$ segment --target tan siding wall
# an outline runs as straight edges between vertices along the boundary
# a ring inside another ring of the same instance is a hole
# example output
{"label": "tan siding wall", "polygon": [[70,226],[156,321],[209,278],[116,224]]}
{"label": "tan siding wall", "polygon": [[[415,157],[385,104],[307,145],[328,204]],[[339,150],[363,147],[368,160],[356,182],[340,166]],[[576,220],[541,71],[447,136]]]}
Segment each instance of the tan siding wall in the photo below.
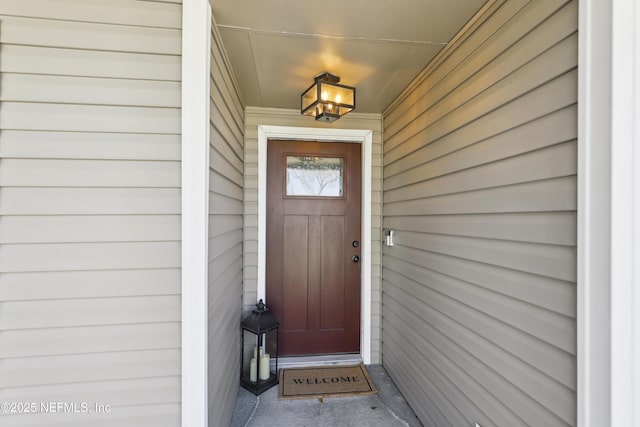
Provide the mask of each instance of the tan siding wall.
{"label": "tan siding wall", "polygon": [[180,142],[181,8],[179,4],[125,0],[106,2],[94,0],[25,0],[0,2],[0,199],[0,402],[82,402],[112,405],[110,414],[29,414],[0,417],[2,426],[176,426],[180,424]]}
{"label": "tan siding wall", "polygon": [[243,105],[236,82],[214,21],[212,25],[210,100],[211,98],[210,145],[209,259],[209,344],[208,348],[209,404],[209,425],[213,427],[229,425],[239,385],[239,356],[240,352],[239,329],[242,304],[243,256],[243,193],[244,155],[243,150],[244,114]]}
{"label": "tan siding wall", "polygon": [[383,363],[426,427],[463,426],[478,422],[483,426],[576,426],[576,271],[577,1],[554,0],[524,1],[495,2],[462,32],[384,113],[384,227],[396,230],[395,246],[383,248]]}
{"label": "tan siding wall", "polygon": [[354,129],[369,129],[373,131],[372,176],[372,291],[372,363],[380,363],[381,287],[381,212],[382,168],[382,124],[380,115],[351,113],[332,125],[327,125],[300,115],[299,111],[289,110],[247,107],[245,118],[245,162],[244,233],[244,291],[243,304],[248,305],[255,304],[257,296],[258,248],[258,125],[264,125],[298,127],[308,127]]}

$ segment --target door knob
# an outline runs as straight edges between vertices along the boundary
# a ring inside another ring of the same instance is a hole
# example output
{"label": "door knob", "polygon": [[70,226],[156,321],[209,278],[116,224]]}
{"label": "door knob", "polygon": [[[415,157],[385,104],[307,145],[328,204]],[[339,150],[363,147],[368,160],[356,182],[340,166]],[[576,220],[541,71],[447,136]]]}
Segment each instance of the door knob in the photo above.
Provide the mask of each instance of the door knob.
{"label": "door knob", "polygon": [[357,255],[353,255],[352,257],[352,261],[355,263],[359,262],[359,256]]}

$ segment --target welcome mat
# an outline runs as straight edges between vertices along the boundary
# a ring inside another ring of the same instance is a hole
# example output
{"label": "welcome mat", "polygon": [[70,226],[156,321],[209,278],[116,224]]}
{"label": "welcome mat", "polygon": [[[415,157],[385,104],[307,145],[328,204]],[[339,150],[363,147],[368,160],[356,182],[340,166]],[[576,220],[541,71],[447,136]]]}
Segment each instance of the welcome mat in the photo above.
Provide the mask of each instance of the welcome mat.
{"label": "welcome mat", "polygon": [[363,364],[352,366],[331,366],[296,368],[286,368],[280,369],[279,378],[279,399],[300,399],[368,395],[378,393],[375,386]]}

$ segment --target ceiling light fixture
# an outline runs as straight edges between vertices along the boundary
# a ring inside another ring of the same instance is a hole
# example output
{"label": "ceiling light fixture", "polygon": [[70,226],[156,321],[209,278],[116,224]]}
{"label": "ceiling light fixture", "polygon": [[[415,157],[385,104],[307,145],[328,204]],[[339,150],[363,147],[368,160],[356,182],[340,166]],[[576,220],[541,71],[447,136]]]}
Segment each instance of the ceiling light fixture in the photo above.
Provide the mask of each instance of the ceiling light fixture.
{"label": "ceiling light fixture", "polygon": [[314,77],[315,82],[301,96],[301,113],[308,116],[315,117],[316,120],[329,123],[334,121],[346,114],[355,109],[355,88],[349,86],[338,84],[340,77],[327,72],[323,72]]}

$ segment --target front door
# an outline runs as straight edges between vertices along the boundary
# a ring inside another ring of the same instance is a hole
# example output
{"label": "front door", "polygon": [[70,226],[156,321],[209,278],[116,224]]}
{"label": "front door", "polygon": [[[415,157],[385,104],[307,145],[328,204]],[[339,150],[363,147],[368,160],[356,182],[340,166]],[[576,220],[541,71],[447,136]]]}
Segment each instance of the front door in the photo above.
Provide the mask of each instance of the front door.
{"label": "front door", "polygon": [[267,154],[267,204],[266,289],[267,305],[280,321],[280,355],[307,355],[352,352],[360,352],[360,261],[361,199],[361,163],[360,144],[269,140]]}

